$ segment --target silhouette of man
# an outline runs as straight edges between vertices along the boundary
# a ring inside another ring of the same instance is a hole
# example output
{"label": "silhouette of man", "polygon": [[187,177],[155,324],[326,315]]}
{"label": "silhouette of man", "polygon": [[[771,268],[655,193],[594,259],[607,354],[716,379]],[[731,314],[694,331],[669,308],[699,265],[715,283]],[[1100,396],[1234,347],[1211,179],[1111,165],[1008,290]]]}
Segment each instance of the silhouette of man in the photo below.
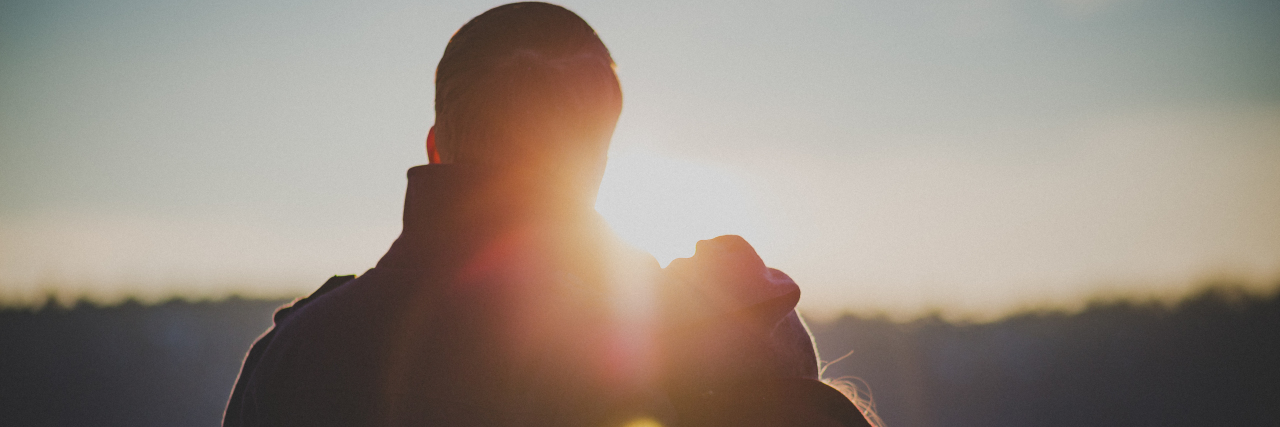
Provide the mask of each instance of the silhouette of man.
{"label": "silhouette of man", "polygon": [[616,241],[593,208],[614,126],[621,110],[621,92],[608,51],[589,25],[567,9],[543,3],[517,3],[494,8],[468,22],[450,39],[436,73],[436,122],[426,141],[430,164],[409,169],[402,233],[375,267],[359,277],[333,277],[312,295],[276,312],[275,325],[250,348],[224,416],[223,426],[357,426],[382,425],[497,426],[584,426],[663,425],[667,426],[866,425],[859,411],[840,393],[817,381],[816,359],[810,337],[793,310],[800,291],[783,273],[766,268],[747,243],[733,235],[698,243],[697,255],[660,270],[653,258]]}

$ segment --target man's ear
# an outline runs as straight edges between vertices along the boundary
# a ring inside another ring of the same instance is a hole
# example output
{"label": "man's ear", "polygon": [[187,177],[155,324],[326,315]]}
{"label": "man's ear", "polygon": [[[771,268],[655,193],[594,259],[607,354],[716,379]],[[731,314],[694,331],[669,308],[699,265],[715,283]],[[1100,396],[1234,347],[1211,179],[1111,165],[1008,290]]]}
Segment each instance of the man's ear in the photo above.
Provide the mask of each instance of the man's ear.
{"label": "man's ear", "polygon": [[435,126],[433,125],[429,130],[426,141],[426,148],[428,159],[428,163],[433,164],[437,164],[441,163],[436,146]]}

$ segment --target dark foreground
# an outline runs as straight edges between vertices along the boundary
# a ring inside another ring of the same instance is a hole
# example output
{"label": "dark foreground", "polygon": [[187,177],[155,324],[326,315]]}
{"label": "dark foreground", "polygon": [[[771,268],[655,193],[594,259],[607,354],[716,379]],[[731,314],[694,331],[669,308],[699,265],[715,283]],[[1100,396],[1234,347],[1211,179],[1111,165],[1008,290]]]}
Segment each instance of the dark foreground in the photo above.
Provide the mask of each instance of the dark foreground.
{"label": "dark foreground", "polygon": [[[1280,426],[1280,298],[1250,296],[1221,286],[1196,295],[1173,307],[1121,303],[1097,304],[1078,314],[1047,313],[1019,315],[989,324],[954,324],[930,317],[906,323],[849,316],[830,323],[811,324],[824,358],[832,359],[854,349],[853,355],[827,369],[827,377],[856,376],[871,386],[880,415],[888,426]],[[18,426],[216,426],[245,349],[269,324],[270,313],[284,302],[232,299],[220,302],[171,302],[148,306],[132,303],[109,307],[81,304],[69,309],[50,307],[39,310],[0,309],[0,424]]]}

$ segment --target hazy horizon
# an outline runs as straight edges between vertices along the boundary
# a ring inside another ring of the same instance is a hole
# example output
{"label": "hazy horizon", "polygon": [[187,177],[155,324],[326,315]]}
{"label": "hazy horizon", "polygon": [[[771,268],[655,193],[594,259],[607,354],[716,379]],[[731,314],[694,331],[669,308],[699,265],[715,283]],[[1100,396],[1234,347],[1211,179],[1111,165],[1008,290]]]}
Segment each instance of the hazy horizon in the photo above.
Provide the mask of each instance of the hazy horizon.
{"label": "hazy horizon", "polygon": [[[1280,78],[1280,3],[1257,0],[1215,2],[1124,0],[932,0],[906,4],[853,1],[618,4],[588,1],[562,2],[593,25],[616,59],[625,100],[598,209],[625,238],[664,261],[692,254],[694,241],[728,233],[746,236],[768,264],[788,272],[805,290],[800,306],[814,312],[919,313],[935,309],[987,317],[1029,306],[1075,307],[1098,295],[1174,298],[1212,280],[1236,281],[1266,292],[1280,282]],[[0,0],[0,304],[41,302],[48,291],[97,298],[306,294],[332,275],[361,274],[375,263],[399,232],[406,169],[424,162],[423,139],[432,124],[433,70],[450,35],[467,20],[501,2],[250,2],[174,4],[158,0],[108,2]]]}

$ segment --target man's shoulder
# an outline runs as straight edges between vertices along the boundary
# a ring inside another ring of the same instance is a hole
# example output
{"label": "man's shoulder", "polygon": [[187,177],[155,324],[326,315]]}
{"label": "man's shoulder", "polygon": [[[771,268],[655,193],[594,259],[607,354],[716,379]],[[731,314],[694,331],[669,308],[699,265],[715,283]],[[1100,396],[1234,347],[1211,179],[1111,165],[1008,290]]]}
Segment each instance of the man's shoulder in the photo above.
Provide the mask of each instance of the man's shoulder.
{"label": "man's shoulder", "polygon": [[377,320],[400,311],[397,307],[415,301],[432,300],[419,295],[434,288],[420,283],[423,279],[421,273],[405,270],[371,269],[362,275],[333,276],[311,294],[279,309],[273,318],[278,335],[291,335],[319,328],[317,332],[332,336],[344,332],[352,326],[376,326]]}
{"label": "man's shoulder", "polygon": [[324,295],[340,287],[356,278],[355,274],[342,276],[335,275],[330,278],[318,289],[306,297],[301,298],[277,309],[273,316],[273,322],[278,325],[311,302]]}
{"label": "man's shoulder", "polygon": [[[378,271],[373,269],[360,276],[334,276],[312,294],[278,310],[274,317],[275,325],[256,347],[262,347],[258,362],[258,375],[269,382],[281,378],[307,378],[306,382],[318,385],[351,381],[365,381],[366,372],[353,364],[373,364],[386,353],[398,328],[405,327],[406,316],[415,312],[430,316],[437,308],[420,306],[439,299],[413,295],[408,289],[430,289],[416,283],[409,272]],[[418,323],[428,325],[435,323],[428,318],[418,319]]]}

